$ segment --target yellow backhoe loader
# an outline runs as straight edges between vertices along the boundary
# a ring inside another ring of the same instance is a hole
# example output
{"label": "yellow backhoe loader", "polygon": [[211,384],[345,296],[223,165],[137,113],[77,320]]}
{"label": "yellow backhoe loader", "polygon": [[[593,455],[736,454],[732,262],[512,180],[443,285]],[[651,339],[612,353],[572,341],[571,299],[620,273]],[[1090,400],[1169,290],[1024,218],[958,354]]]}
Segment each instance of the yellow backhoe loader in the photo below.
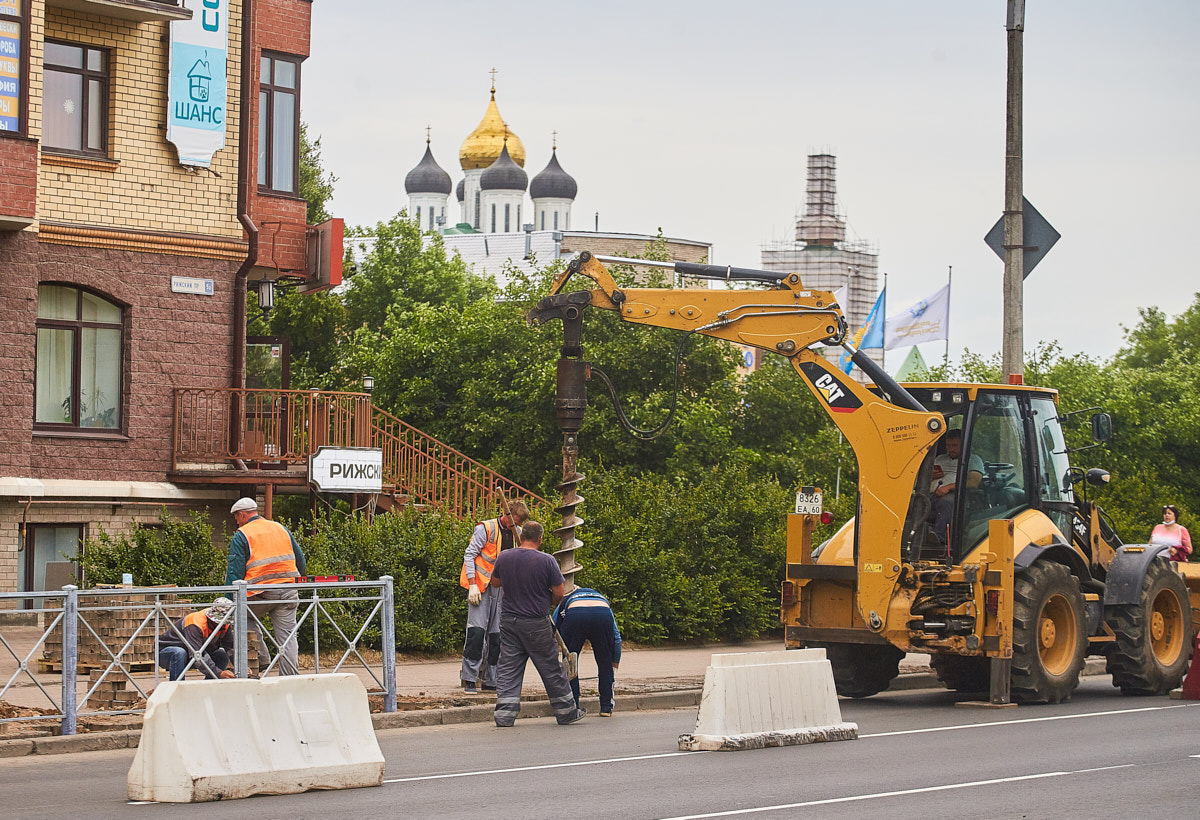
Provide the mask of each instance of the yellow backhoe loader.
{"label": "yellow backhoe loader", "polygon": [[[1127,694],[1157,694],[1178,686],[1185,672],[1200,608],[1200,574],[1181,573],[1159,546],[1122,544],[1087,488],[1107,482],[1107,472],[1071,467],[1055,390],[1019,385],[929,383],[900,385],[866,355],[848,344],[846,320],[832,293],[805,288],[798,275],[686,263],[667,264],[683,276],[758,282],[754,289],[619,287],[602,261],[645,262],[592,256],[584,251],[553,281],[551,292],[531,312],[531,321],[564,321],[564,344],[558,366],[557,414],[564,436],[566,483],[578,484],[573,468],[592,366],[582,358],[582,315],[588,307],[614,311],[626,322],[708,335],[784,356],[852,446],[859,464],[858,513],[827,542],[811,548],[812,516],[791,515],[781,611],[787,647],[822,646],[827,650],[839,694],[862,698],[887,689],[905,652],[930,653],[934,670],[947,687],[965,692],[986,691],[993,702],[1059,702],[1072,695],[1088,654],[1105,656],[1114,684]],[[840,345],[875,384],[865,388],[815,351]],[[574,568],[574,528],[581,522],[571,509],[560,532]],[[1112,433],[1109,416],[1097,412],[1090,418],[1094,440],[1101,443]],[[564,290],[571,277],[584,276],[597,286],[589,290]],[[1199,609],[1192,613],[1188,585]],[[960,450],[956,462],[944,450]]]}

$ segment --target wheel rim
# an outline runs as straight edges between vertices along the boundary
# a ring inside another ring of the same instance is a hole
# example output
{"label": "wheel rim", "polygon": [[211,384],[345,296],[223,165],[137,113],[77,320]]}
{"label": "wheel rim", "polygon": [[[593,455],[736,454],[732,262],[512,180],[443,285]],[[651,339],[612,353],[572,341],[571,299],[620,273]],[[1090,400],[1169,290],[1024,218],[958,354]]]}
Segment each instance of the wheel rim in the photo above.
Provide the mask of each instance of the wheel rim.
{"label": "wheel rim", "polygon": [[1038,627],[1039,652],[1043,667],[1049,674],[1057,676],[1065,673],[1069,670],[1074,659],[1076,645],[1078,638],[1078,628],[1073,611],[1067,598],[1060,594],[1055,594],[1048,599],[1043,607]]}
{"label": "wheel rim", "polygon": [[1184,625],[1182,608],[1176,595],[1167,588],[1157,594],[1151,607],[1149,636],[1152,650],[1159,662],[1169,666],[1175,662],[1183,648]]}

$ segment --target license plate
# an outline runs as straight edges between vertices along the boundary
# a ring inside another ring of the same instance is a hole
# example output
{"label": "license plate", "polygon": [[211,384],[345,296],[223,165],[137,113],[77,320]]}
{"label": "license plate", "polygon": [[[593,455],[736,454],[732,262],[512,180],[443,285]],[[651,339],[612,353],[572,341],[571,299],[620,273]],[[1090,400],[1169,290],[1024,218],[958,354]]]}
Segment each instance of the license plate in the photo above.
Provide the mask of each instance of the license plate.
{"label": "license plate", "polygon": [[822,492],[816,492],[806,493],[804,492],[797,492],[796,501],[795,513],[802,515],[820,515],[822,512]]}

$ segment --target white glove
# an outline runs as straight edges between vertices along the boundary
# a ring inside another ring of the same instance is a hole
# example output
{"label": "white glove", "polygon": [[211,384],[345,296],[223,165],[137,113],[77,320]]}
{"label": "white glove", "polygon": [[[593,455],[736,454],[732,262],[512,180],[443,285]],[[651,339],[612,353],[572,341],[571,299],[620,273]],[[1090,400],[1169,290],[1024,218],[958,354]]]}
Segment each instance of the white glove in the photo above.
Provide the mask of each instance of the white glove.
{"label": "white glove", "polygon": [[468,600],[471,605],[478,605],[481,601],[482,593],[478,587],[473,584],[469,587],[468,596]]}

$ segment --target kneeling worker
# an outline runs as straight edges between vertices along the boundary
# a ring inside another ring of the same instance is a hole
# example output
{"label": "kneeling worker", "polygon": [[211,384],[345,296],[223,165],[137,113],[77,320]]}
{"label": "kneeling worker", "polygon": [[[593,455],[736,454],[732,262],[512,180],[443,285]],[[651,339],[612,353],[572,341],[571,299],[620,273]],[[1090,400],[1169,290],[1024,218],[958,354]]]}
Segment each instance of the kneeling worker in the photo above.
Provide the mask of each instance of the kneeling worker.
{"label": "kneeling worker", "polygon": [[504,590],[500,619],[501,650],[496,674],[497,696],[494,719],[497,726],[512,727],[520,710],[520,698],[527,661],[531,659],[540,676],[559,724],[570,724],[582,719],[586,713],[577,705],[559,659],[558,645],[550,615],[551,608],[563,598],[565,581],[554,557],[539,551],[544,531],[543,524],[531,522],[523,527],[518,548],[499,553],[492,571],[491,585]]}
{"label": "kneeling worker", "polygon": [[[600,713],[601,717],[611,717],[614,706],[614,678],[621,659],[621,637],[608,599],[596,590],[588,588],[577,588],[562,600],[555,612],[553,620],[569,652],[579,654],[585,642],[590,642],[598,670]],[[580,698],[579,681],[576,677],[570,683],[577,706]]]}
{"label": "kneeling worker", "polygon": [[[233,632],[231,622],[218,626],[232,611],[234,604],[227,598],[222,597],[215,600],[208,608],[190,614],[173,623],[159,637],[158,665],[169,671],[169,680],[174,681],[183,678],[190,659],[195,656],[193,668],[202,672],[207,679],[234,678],[235,674],[227,669],[233,652]],[[215,635],[207,647],[203,646],[215,630]]]}

